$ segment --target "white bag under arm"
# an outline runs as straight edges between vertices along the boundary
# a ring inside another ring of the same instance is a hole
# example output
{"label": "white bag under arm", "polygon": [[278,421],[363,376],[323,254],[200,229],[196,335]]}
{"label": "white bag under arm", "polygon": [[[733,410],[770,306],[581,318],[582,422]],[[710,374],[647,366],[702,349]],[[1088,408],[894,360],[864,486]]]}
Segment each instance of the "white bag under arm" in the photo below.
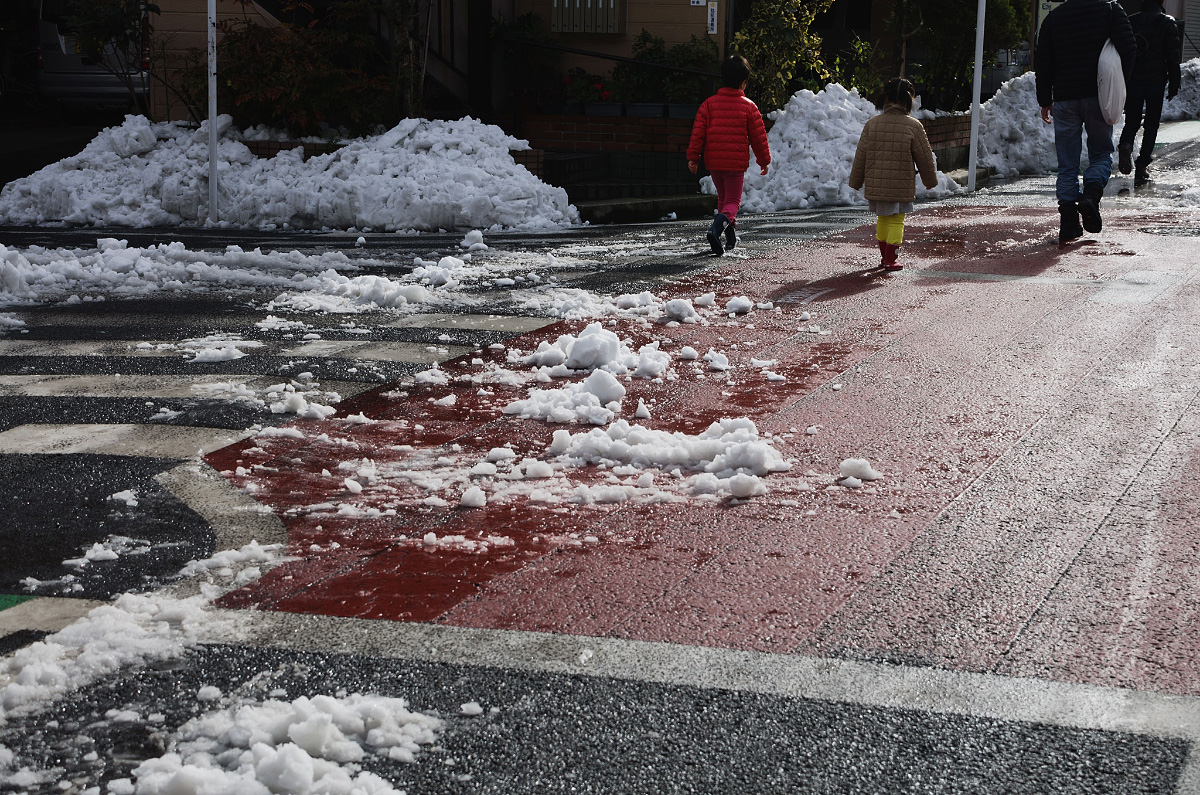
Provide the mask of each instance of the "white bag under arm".
{"label": "white bag under arm", "polygon": [[1099,59],[1098,70],[1098,97],[1103,116],[1108,124],[1115,124],[1121,117],[1126,99],[1126,87],[1123,74],[1121,58],[1111,40],[1106,40]]}

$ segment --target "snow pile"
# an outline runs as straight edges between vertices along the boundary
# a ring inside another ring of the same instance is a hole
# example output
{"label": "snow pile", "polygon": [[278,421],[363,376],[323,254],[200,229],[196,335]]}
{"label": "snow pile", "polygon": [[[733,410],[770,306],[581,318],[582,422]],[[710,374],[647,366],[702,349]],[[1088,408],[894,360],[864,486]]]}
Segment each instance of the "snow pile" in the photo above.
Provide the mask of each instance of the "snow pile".
{"label": "snow pile", "polygon": [[444,724],[439,718],[411,712],[403,699],[353,694],[339,698],[329,696],[301,697],[289,702],[272,699],[259,703],[243,703],[187,721],[174,735],[172,752],[140,764],[132,773],[135,780],[119,779],[108,784],[112,795],[171,795],[175,793],[276,793],[338,795],[369,792],[375,795],[396,795],[400,792],[379,776],[359,769],[357,764],[369,754],[412,763],[421,746],[434,743]]}
{"label": "snow pile", "polygon": [[1164,121],[1200,118],[1200,58],[1194,58],[1182,64],[1181,69],[1181,82],[1179,92],[1175,98],[1165,102],[1162,115]]}
{"label": "snow pile", "polygon": [[[521,501],[536,505],[572,504],[590,506],[627,502],[654,503],[701,499],[747,498],[766,494],[766,475],[790,470],[791,464],[776,451],[772,439],[760,437],[754,422],[746,418],[728,418],[714,422],[704,431],[695,435],[657,430],[619,419],[607,427],[578,432],[556,430],[548,447],[538,456],[521,456],[508,447],[493,448],[483,456],[454,444],[431,448],[406,447],[402,459],[381,464],[354,458],[341,463],[328,475],[346,489],[341,501],[314,502],[305,509],[312,515],[365,516],[394,516],[415,509],[469,509]],[[439,538],[433,533],[418,541],[428,546],[447,546],[475,554],[485,554],[490,547],[512,544],[494,536],[478,543],[457,537]],[[603,370],[593,374],[611,379]],[[360,475],[366,466],[369,477]]]}
{"label": "snow pile", "polygon": [[[231,133],[229,116],[218,118],[220,170],[220,222],[233,227],[311,229],[424,230],[482,227],[487,228],[543,229],[580,222],[563,189],[547,185],[513,160],[509,150],[527,149],[529,144],[470,117],[455,121],[407,119],[382,135],[352,141],[338,151],[304,160],[298,151],[281,152],[272,159],[257,158]],[[122,125],[104,130],[79,153],[5,186],[0,196],[0,222],[24,225],[64,222],[69,224],[140,227],[206,223],[208,216],[208,122],[195,131],[174,123],[153,124],[142,116],[127,116]]]}
{"label": "snow pile", "polygon": [[748,417],[715,421],[703,432],[694,436],[650,429],[619,420],[607,428],[572,434],[566,430],[555,431],[548,455],[559,457],[574,466],[602,464],[611,467],[623,465],[640,469],[652,468],[667,472],[701,472],[690,479],[689,486],[693,494],[726,495],[742,498],[766,493],[760,476],[790,469],[790,464],[784,460],[769,442],[760,439],[755,425]]}
{"label": "snow pile", "polygon": [[[1057,170],[1053,125],[1041,121],[1034,72],[1028,72],[1004,83],[992,98],[981,106],[979,156],[980,165],[994,167],[1001,176],[1011,177],[1020,174],[1036,174]],[[1200,59],[1193,59],[1182,65],[1182,80],[1179,94],[1164,105],[1162,120],[1200,119]],[[1124,124],[1123,120],[1114,125],[1114,136],[1119,136]]]}
{"label": "snow pile", "polygon": [[[242,695],[225,700],[227,706],[186,722],[171,738],[171,753],[141,763],[130,778],[109,781],[106,791],[112,795],[166,795],[170,793],[317,793],[343,795],[359,792],[393,795],[398,792],[379,776],[361,770],[358,764],[370,754],[397,761],[412,763],[422,747],[435,742],[443,724],[437,717],[410,712],[405,700],[371,695],[300,697],[290,702],[271,699],[259,703]],[[207,560],[191,562],[180,575],[203,577],[201,595],[181,600],[164,592],[145,595],[125,594],[64,629],[15,652],[0,663],[0,723],[44,708],[50,702],[120,670],[179,657],[202,637],[239,630],[240,617],[216,617],[208,603],[228,589],[261,575],[261,569],[280,563],[280,545],[262,546],[253,542],[239,550],[226,550]],[[40,790],[60,779],[62,771],[19,765],[45,761],[20,759],[13,751],[0,746],[0,771],[8,783]],[[220,689],[206,685],[193,694],[198,704],[222,700]]]}
{"label": "snow pile", "polygon": [[165,596],[124,594],[111,604],[95,608],[87,616],[57,633],[18,651],[0,664],[0,674],[8,681],[0,692],[0,721],[17,712],[37,708],[69,691],[96,679],[147,661],[170,659],[181,654],[185,643],[194,633],[196,626],[204,621],[205,600],[199,597],[187,600],[175,600]]}
{"label": "snow pile", "polygon": [[[851,190],[847,183],[858,141],[864,124],[878,112],[874,105],[860,96],[856,90],[849,90],[832,82],[816,94],[806,89],[795,93],[783,108],[769,115],[775,121],[768,135],[772,158],[768,175],[763,177],[753,159],[746,173],[742,206],[744,212],[764,212],[829,205],[866,204],[861,192]],[[939,171],[939,186],[928,192],[917,182],[917,196],[942,197],[956,192],[959,186]],[[715,194],[716,190],[709,176],[701,181],[702,191]]]}
{"label": "snow pile", "polygon": [[1034,72],[1028,72],[1003,84],[993,97],[981,106],[979,149],[979,165],[994,167],[1000,176],[1008,177],[1023,174],[1043,173],[1057,169],[1053,125],[1041,121]]}
{"label": "snow pile", "polygon": [[838,484],[851,489],[861,488],[867,482],[878,480],[883,477],[883,473],[875,470],[866,458],[850,458],[842,461],[839,467],[840,477]]}

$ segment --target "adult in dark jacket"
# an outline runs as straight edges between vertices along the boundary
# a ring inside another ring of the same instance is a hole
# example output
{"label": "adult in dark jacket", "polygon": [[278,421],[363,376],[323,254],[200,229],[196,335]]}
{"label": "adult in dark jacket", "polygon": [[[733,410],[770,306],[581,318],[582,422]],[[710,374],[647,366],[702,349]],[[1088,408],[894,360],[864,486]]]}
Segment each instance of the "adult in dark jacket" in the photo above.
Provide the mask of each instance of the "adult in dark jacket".
{"label": "adult in dark jacket", "polygon": [[[1164,11],[1162,0],[1143,0],[1140,12],[1132,16],[1131,22],[1137,46],[1137,54],[1127,89],[1125,124],[1118,147],[1120,172],[1128,175],[1136,164],[1135,188],[1145,184],[1160,123],[1165,91],[1168,100],[1178,93],[1181,79],[1180,58],[1180,37],[1176,21]],[[1144,127],[1137,161],[1131,160],[1138,126]]]}
{"label": "adult in dark jacket", "polygon": [[[1065,242],[1082,236],[1084,229],[1093,233],[1101,231],[1100,200],[1112,171],[1113,127],[1105,121],[1099,104],[1097,80],[1099,57],[1107,39],[1111,40],[1120,55],[1127,79],[1134,62],[1136,47],[1128,16],[1116,0],[1067,0],[1046,17],[1038,34],[1035,56],[1036,91],[1043,121],[1053,123],[1059,171],[1056,188],[1061,218],[1059,241]],[[1082,192],[1079,183],[1082,137],[1086,130],[1088,146],[1088,168],[1084,171]]]}

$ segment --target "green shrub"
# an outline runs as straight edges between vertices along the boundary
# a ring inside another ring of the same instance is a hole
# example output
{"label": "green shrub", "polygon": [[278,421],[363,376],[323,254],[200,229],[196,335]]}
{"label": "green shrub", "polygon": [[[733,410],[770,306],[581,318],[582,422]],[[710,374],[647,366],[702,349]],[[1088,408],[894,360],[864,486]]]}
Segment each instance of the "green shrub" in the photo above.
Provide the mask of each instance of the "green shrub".
{"label": "green shrub", "polygon": [[[404,82],[412,63],[398,63],[397,54],[373,28],[383,7],[368,0],[333,0],[319,19],[285,22],[274,29],[255,24],[247,17],[222,22],[218,51],[218,103],[220,112],[229,113],[239,127],[262,125],[285,129],[296,137],[322,134],[327,126],[360,134],[396,124],[406,103]],[[288,2],[284,10],[308,9],[305,3]]]}
{"label": "green shrub", "polygon": [[[613,68],[613,79],[618,96],[625,102],[674,102],[687,103],[698,102],[710,94],[714,87],[714,78],[623,62]],[[665,39],[655,36],[643,29],[632,45],[632,58],[643,62],[717,73],[720,66],[719,51],[714,41],[707,37],[702,39],[692,35],[689,41],[667,48]]]}
{"label": "green shrub", "polygon": [[[716,73],[720,72],[720,52],[714,40],[709,37],[699,38],[693,34],[688,41],[674,46],[667,52],[667,63],[672,66]],[[700,75],[676,72],[668,72],[665,96],[668,102],[681,103],[698,103],[711,94],[719,83],[719,79]]]}
{"label": "green shrub", "polygon": [[588,73],[580,67],[575,67],[569,71],[563,82],[564,96],[564,101],[570,104],[582,104],[586,103],[613,100],[614,94],[606,77]]}
{"label": "green shrub", "polygon": [[746,57],[753,69],[747,92],[765,111],[782,107],[797,88],[820,88],[828,77],[821,53],[819,36],[809,30],[816,16],[829,8],[835,0],[755,0],[749,17],[733,38],[730,50]]}
{"label": "green shrub", "polygon": [[861,97],[874,101],[881,91],[886,81],[882,59],[875,46],[857,36],[840,52],[836,55],[830,69],[830,81],[838,83],[847,88],[857,89]]}
{"label": "green shrub", "polygon": [[67,6],[68,22],[74,33],[79,52],[119,79],[129,91],[133,104],[139,113],[148,114],[141,95],[137,93],[134,76],[143,59],[143,48],[154,35],[150,15],[161,13],[157,5],[139,0],[73,0]]}

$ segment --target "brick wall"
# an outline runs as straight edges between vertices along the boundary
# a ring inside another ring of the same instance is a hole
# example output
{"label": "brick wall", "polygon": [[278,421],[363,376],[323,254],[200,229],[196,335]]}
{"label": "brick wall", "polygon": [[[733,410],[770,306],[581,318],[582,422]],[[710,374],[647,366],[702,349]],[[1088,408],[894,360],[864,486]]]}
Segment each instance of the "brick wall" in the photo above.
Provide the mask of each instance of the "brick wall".
{"label": "brick wall", "polygon": [[[533,148],[556,151],[663,152],[675,153],[686,152],[693,119],[653,118],[539,114],[525,118],[522,135]],[[969,145],[970,115],[954,115],[922,121],[934,151]]]}
{"label": "brick wall", "polygon": [[932,148],[936,151],[959,146],[969,146],[970,138],[971,116],[965,115],[946,116],[928,120],[922,120]]}

